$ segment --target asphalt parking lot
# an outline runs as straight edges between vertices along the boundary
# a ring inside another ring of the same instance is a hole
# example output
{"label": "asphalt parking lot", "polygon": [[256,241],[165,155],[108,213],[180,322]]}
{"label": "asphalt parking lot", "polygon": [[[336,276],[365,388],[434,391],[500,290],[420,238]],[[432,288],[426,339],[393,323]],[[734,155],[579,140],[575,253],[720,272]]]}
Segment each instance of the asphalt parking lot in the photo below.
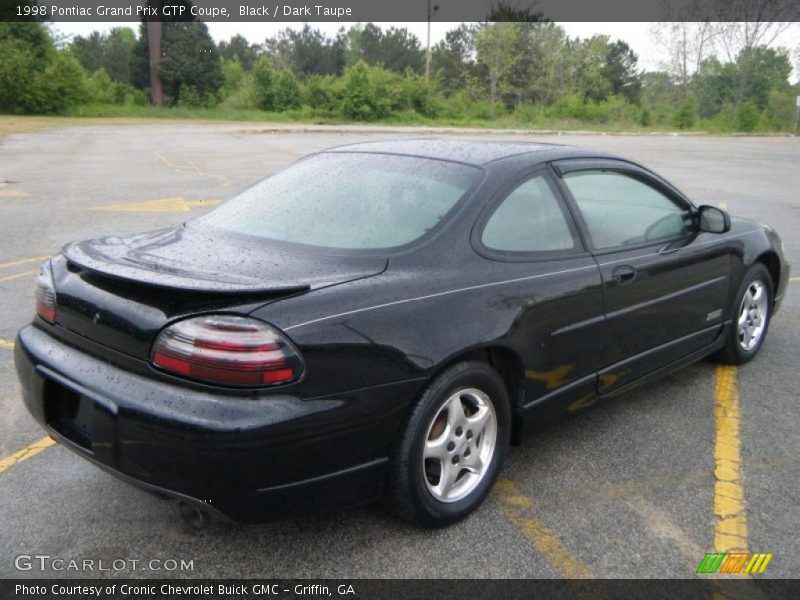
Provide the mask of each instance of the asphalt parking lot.
{"label": "asphalt parking lot", "polygon": [[[199,532],[185,528],[174,506],[123,484],[60,447],[47,444],[43,432],[23,408],[12,362],[13,336],[32,317],[34,276],[38,263],[70,241],[104,234],[122,234],[178,224],[313,149],[361,140],[396,137],[396,133],[301,131],[279,133],[248,125],[167,124],[69,128],[9,136],[0,143],[0,527],[0,577],[84,576],[299,577],[692,577],[705,552],[737,548],[774,555],[762,577],[793,577],[800,573],[800,362],[800,268],[796,267],[787,297],[758,359],[739,369],[722,370],[705,360],[510,450],[502,480],[489,501],[467,521],[444,530],[422,531],[400,523],[376,507],[255,526],[214,523]],[[775,227],[783,237],[788,261],[800,266],[800,139],[651,136],[529,136],[535,140],[588,146],[623,153],[659,171],[699,203],[725,205],[733,214],[756,218]],[[124,568],[99,571],[17,570],[15,556],[44,555],[67,560],[125,561]],[[188,571],[146,570],[142,564],[152,559],[193,561]],[[738,475],[721,483],[720,461],[728,460]]]}

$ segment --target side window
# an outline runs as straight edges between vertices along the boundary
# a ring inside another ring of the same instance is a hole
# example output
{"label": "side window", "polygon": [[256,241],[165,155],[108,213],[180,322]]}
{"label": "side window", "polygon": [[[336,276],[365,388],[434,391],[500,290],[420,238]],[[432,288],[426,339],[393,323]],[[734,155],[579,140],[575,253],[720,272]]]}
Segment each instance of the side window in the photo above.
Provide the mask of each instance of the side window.
{"label": "side window", "polygon": [[611,171],[579,171],[565,174],[563,178],[581,212],[595,247],[601,249],[637,244],[676,237],[690,232],[692,227],[691,214],[656,189],[628,175]]}
{"label": "side window", "polygon": [[511,252],[549,252],[575,249],[576,244],[561,205],[543,176],[539,175],[527,180],[508,195],[496,208],[483,229],[482,242],[485,247],[495,250]]}

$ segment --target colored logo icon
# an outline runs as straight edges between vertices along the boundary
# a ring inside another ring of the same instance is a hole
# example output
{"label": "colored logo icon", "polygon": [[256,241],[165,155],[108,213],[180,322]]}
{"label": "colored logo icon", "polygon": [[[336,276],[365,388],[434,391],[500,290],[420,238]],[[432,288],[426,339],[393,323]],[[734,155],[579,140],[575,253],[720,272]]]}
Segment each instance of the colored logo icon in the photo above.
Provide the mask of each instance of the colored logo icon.
{"label": "colored logo icon", "polygon": [[743,573],[748,574],[763,573],[774,555],[769,553],[729,552],[731,553],[706,553],[700,564],[697,568],[696,572],[700,574],[726,573],[731,574]]}

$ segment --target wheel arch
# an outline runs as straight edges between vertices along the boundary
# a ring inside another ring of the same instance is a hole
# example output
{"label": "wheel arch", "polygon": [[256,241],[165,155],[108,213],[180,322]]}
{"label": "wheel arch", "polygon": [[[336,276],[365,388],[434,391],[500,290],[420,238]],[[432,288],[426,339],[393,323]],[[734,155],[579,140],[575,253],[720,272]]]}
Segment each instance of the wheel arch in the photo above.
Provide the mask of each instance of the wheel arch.
{"label": "wheel arch", "polygon": [[778,290],[780,285],[781,267],[780,260],[777,254],[774,250],[768,250],[761,253],[755,260],[756,263],[761,263],[766,267],[770,274],[772,280],[773,288],[772,292],[774,301],[774,297]]}
{"label": "wheel arch", "polygon": [[521,419],[520,408],[524,402],[524,369],[522,360],[516,351],[508,346],[496,345],[488,345],[463,351],[449,357],[438,365],[430,377],[431,381],[455,364],[468,361],[474,361],[486,363],[496,370],[505,385],[510,402],[510,407],[512,419],[511,428],[511,444],[519,444],[521,440]]}

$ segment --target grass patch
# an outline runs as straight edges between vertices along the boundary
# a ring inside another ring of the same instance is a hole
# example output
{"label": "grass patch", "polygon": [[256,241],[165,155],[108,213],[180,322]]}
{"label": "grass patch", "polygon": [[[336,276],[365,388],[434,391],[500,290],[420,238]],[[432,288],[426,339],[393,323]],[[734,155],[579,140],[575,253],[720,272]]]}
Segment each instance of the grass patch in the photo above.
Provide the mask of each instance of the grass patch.
{"label": "grass patch", "polygon": [[[594,122],[579,119],[546,117],[541,112],[528,118],[515,114],[502,115],[495,119],[446,117],[427,118],[412,111],[396,113],[384,119],[367,123],[344,119],[324,111],[306,107],[278,112],[235,109],[222,107],[210,108],[163,107],[99,104],[95,105],[83,105],[70,110],[66,116],[22,116],[0,115],[0,142],[6,135],[38,131],[43,129],[76,126],[139,124],[188,121],[211,123],[240,122],[274,124],[312,124],[329,125],[447,127],[483,129],[514,129],[538,131],[582,131],[602,133],[669,133],[677,131],[674,127],[662,124],[654,124],[646,127],[629,120]],[[699,120],[692,129],[717,135],[729,135],[733,132],[718,121]]]}
{"label": "grass patch", "polygon": [[142,122],[140,118],[130,117],[113,119],[101,118],[88,118],[64,116],[30,116],[0,115],[0,142],[8,135],[33,132],[51,128],[60,128],[72,126],[82,126],[116,124],[133,124]]}

